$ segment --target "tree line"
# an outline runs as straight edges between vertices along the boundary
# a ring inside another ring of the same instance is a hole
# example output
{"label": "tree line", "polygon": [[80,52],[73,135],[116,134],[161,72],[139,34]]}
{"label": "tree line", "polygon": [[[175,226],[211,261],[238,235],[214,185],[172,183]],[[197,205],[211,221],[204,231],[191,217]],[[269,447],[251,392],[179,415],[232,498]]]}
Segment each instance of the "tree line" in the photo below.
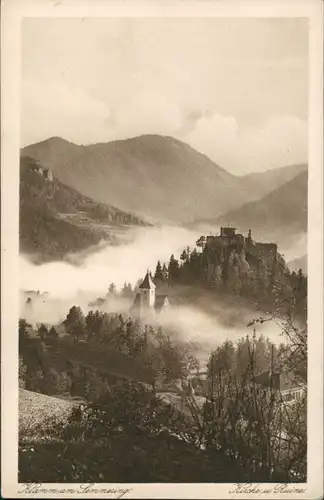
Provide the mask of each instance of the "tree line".
{"label": "tree line", "polygon": [[[38,325],[36,335],[38,339],[38,344],[34,342],[29,333],[30,325],[22,318],[19,323],[20,363],[19,371],[20,375],[20,386],[30,390],[49,394],[74,392],[73,388],[77,385],[83,395],[91,399],[106,389],[105,373],[90,366],[94,363],[90,356],[98,356],[102,352],[121,353],[130,362],[144,370],[153,389],[162,385],[174,383],[177,379],[184,379],[191,370],[200,368],[192,345],[173,341],[171,332],[159,326],[148,325],[142,326],[140,322],[122,314],[108,313],[97,310],[90,310],[85,316],[80,306],[72,306],[69,311],[63,323],[66,332],[66,336],[60,337],[54,327],[49,328],[43,324]],[[64,353],[70,340],[74,345],[73,349],[77,354],[79,346],[91,346],[86,371],[76,360],[70,363],[69,369],[64,370],[61,374],[56,371],[55,366],[47,367],[46,349],[55,349]],[[31,345],[36,345],[33,358],[34,362],[26,368],[24,361]]]}

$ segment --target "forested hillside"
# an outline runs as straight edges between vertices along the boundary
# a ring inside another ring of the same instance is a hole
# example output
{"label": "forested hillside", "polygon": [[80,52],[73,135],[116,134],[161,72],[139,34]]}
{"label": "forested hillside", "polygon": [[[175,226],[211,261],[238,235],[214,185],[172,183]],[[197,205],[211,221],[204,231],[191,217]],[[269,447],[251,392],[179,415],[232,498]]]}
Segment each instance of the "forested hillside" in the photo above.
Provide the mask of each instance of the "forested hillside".
{"label": "forested hillside", "polygon": [[82,195],[73,189],[64,185],[53,176],[52,172],[28,157],[21,157],[20,173],[20,252],[33,255],[40,261],[64,258],[69,253],[83,250],[104,240],[114,241],[109,227],[125,225],[141,225],[146,224],[134,215],[124,212],[114,207],[96,202]]}

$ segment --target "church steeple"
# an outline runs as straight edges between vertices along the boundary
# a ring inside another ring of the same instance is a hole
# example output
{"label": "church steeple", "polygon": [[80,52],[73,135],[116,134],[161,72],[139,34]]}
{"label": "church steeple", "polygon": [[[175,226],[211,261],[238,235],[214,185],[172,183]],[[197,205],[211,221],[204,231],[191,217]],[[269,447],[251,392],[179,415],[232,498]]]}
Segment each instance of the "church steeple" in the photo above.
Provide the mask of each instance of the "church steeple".
{"label": "church steeple", "polygon": [[170,304],[166,295],[160,294],[156,294],[156,287],[149,269],[139,287],[131,310],[136,315],[142,325],[154,324],[162,314],[170,308]]}
{"label": "church steeple", "polygon": [[154,310],[155,304],[155,289],[156,287],[152,279],[150,272],[148,270],[145,277],[143,281],[139,287],[140,297],[140,303],[141,311]]}
{"label": "church steeple", "polygon": [[148,269],[145,277],[139,288],[145,290],[151,290],[151,289],[155,290],[156,286],[153,281],[150,273]]}

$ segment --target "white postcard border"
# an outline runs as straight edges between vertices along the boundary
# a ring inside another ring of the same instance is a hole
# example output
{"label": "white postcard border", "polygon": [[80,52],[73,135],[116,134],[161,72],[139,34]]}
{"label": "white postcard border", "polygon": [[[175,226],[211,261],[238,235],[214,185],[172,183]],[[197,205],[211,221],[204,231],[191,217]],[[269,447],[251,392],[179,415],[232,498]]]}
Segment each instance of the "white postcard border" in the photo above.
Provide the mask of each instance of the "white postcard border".
{"label": "white postcard border", "polygon": [[[84,0],[8,0],[2,2],[1,31],[2,51],[1,55],[2,83],[1,102],[2,146],[1,150],[2,216],[1,262],[2,288],[1,304],[2,308],[2,392],[2,497],[7,498],[214,498],[262,498],[313,499],[322,498],[323,491],[323,158],[323,3],[319,0],[243,1],[207,1],[201,0],[176,1],[162,0],[158,1]],[[20,56],[20,39],[21,20],[26,17],[164,17],[309,17],[310,35],[309,98],[309,187],[308,222],[308,304],[309,356],[308,379],[308,479],[306,484],[289,484],[284,492],[282,485],[269,484],[245,485],[244,490],[239,493],[235,484],[186,484],[100,484],[87,486],[74,484],[51,484],[33,485],[33,490],[17,483],[18,459],[18,340],[17,323],[19,315],[18,290],[19,286],[18,251],[19,164]],[[115,488],[119,491],[108,493]],[[60,493],[63,489],[71,491]]]}

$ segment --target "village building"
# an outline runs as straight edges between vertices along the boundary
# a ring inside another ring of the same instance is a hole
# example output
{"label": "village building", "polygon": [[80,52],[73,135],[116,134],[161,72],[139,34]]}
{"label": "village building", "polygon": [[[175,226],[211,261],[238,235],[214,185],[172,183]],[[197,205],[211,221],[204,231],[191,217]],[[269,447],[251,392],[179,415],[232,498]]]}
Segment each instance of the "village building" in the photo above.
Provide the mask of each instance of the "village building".
{"label": "village building", "polygon": [[[269,397],[273,394],[279,403],[288,404],[293,404],[299,401],[304,396],[306,389],[306,384],[299,380],[293,372],[284,373],[276,371],[265,370],[255,376],[251,381],[251,386],[256,385],[256,393],[265,397]],[[198,372],[193,372],[187,377],[196,395],[208,396],[209,390],[210,390],[208,382],[208,370],[202,370]],[[228,387],[228,394],[232,393]]]}
{"label": "village building", "polygon": [[166,294],[156,294],[156,286],[149,271],[148,270],[143,280],[138,289],[138,293],[136,294],[131,312],[142,322],[146,322],[148,323],[156,321],[164,312],[170,308],[170,303]]}
{"label": "village building", "polygon": [[294,403],[301,399],[305,392],[306,388],[306,384],[298,380],[295,374],[290,372],[286,373],[281,373],[276,371],[266,370],[259,374],[255,378],[255,382],[258,386],[259,390],[262,391],[265,395],[272,393],[283,403]]}

